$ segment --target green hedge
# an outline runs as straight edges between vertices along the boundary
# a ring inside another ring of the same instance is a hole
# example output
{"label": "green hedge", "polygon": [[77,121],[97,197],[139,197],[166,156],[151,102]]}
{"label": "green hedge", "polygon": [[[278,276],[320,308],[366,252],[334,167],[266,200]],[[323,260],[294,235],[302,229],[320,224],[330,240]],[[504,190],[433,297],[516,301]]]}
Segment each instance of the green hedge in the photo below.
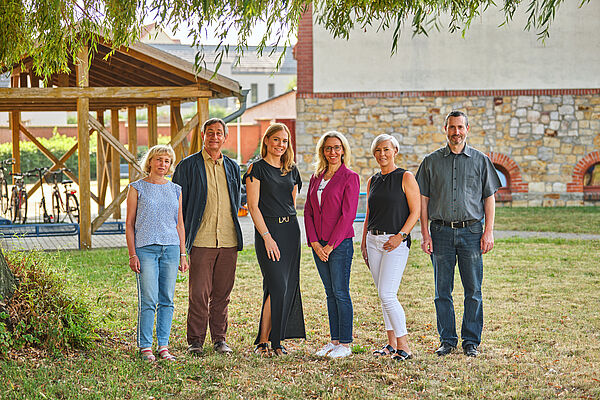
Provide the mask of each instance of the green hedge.
{"label": "green hedge", "polygon": [[[20,141],[21,172],[23,172],[40,167],[51,167],[53,163],[30,141]],[[50,138],[37,138],[39,142],[51,152],[55,156],[60,159],[69,149],[77,143],[76,137],[70,137],[56,133]],[[90,158],[91,178],[96,179],[96,139],[94,134],[90,141]],[[12,142],[0,144],[0,160],[4,160],[12,157]],[[78,174],[78,154],[76,151],[66,162],[66,166],[76,175]],[[30,178],[26,181],[29,183],[36,181],[34,178]]]}
{"label": "green hedge", "polygon": [[[32,170],[39,167],[51,167],[53,163],[30,141],[20,141],[21,172]],[[50,138],[37,138],[40,143],[59,159],[78,141],[75,137],[70,137],[57,133]],[[90,137],[90,159],[91,179],[96,180],[96,161],[97,137],[95,133]],[[12,156],[12,142],[0,144],[0,161],[11,158]],[[66,165],[77,177],[78,173],[78,154],[76,151],[66,162]],[[148,146],[138,146],[138,160],[148,150]],[[170,141],[170,137],[166,136],[158,136],[158,143],[162,144],[166,144]],[[26,182],[32,183],[38,180],[34,178],[28,178]],[[122,157],[120,162],[125,163]]]}

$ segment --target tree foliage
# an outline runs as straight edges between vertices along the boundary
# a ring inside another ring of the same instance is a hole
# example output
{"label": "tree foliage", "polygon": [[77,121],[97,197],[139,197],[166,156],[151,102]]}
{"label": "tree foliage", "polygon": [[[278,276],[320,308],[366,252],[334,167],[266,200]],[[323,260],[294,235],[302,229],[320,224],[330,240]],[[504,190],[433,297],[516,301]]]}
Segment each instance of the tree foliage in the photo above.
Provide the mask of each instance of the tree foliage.
{"label": "tree foliage", "polygon": [[[399,36],[409,23],[413,34],[426,34],[433,29],[465,32],[473,20],[491,8],[502,10],[508,22],[519,8],[523,9],[528,18],[524,29],[535,30],[541,40],[549,36],[551,24],[564,0],[503,0],[497,4],[494,0],[235,0],[2,0],[0,7],[0,65],[15,65],[26,54],[32,56],[34,73],[42,77],[55,73],[68,71],[68,61],[73,60],[84,43],[95,49],[98,33],[111,38],[114,48],[138,40],[144,21],[155,21],[158,26],[189,31],[194,44],[201,47],[210,28],[221,41],[216,61],[217,69],[222,59],[231,49],[224,41],[229,31],[238,31],[238,42],[234,49],[235,53],[242,54],[258,23],[267,27],[258,48],[260,53],[272,45],[289,45],[296,34],[299,18],[312,2],[318,23],[322,25],[335,37],[348,38],[353,29],[393,29],[393,43],[391,51],[395,50]],[[196,56],[196,65],[200,68],[205,62],[202,50]],[[578,0],[580,8],[591,0]]]}

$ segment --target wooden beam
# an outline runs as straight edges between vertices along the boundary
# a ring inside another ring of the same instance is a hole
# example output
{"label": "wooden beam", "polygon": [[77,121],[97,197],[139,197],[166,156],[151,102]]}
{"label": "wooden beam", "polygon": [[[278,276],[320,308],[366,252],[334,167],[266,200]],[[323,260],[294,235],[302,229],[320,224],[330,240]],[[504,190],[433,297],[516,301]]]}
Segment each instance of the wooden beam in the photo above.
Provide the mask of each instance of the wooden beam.
{"label": "wooden beam", "polygon": [[[104,209],[105,204],[106,186],[105,170],[106,160],[106,155],[104,152],[104,146],[102,136],[98,133],[97,138],[96,170],[98,190],[98,208],[99,212]],[[104,111],[96,111],[97,119],[102,126],[104,126]]]}
{"label": "wooden beam", "polygon": [[[79,217],[80,231],[80,246],[83,250],[92,248],[91,221],[90,161],[89,114],[89,98],[81,96],[77,100],[78,134],[78,161],[79,177],[80,199],[80,213]],[[89,59],[89,53],[86,45],[79,52],[77,56],[77,85],[82,88],[89,86],[88,75],[89,67],[88,63]]]}
{"label": "wooden beam", "polygon": [[199,122],[194,131],[190,148],[190,154],[198,153],[202,148],[203,133],[201,130],[204,122],[209,119],[209,98],[197,98],[197,105]]}
{"label": "wooden beam", "polygon": [[[170,124],[171,142],[173,142],[173,138],[177,136],[177,134],[183,126],[181,115],[180,102],[176,100],[171,100],[170,105]],[[175,152],[176,160],[181,160],[184,158],[184,154],[183,147],[180,145],[183,140],[182,140],[177,144],[173,146]]]}
{"label": "wooden beam", "polygon": [[175,149],[183,140],[189,133],[191,130],[198,126],[198,114],[195,114],[193,118],[189,120],[186,124],[171,140],[170,145]]}
{"label": "wooden beam", "polygon": [[12,169],[12,173],[17,173],[21,172],[20,146],[20,135],[19,130],[21,123],[21,113],[17,111],[13,111],[9,113],[9,122],[12,134],[12,156],[15,160],[15,164],[13,164]]}
{"label": "wooden beam", "polygon": [[104,140],[108,141],[113,148],[117,150],[120,155],[130,164],[132,165],[135,170],[142,174],[142,170],[138,163],[136,159],[114,136],[96,120],[91,116],[89,116],[89,123],[91,127],[101,134]]}
{"label": "wooden beam", "polygon": [[149,104],[147,109],[148,131],[148,147],[150,148],[158,143],[158,135],[157,112],[157,104]]}
{"label": "wooden beam", "polygon": [[20,75],[20,85],[18,85],[22,88],[28,88],[28,73],[22,71]]}
{"label": "wooden beam", "polygon": [[[97,216],[92,223],[91,229],[93,233],[109,218],[111,214],[115,213],[120,207],[121,203],[126,199],[128,191],[128,186],[123,189],[115,199],[101,212]],[[142,176],[140,172],[139,174],[135,175],[134,179],[138,180]]]}
{"label": "wooden beam", "polygon": [[[136,108],[131,107],[127,109],[128,113],[128,149],[131,154],[137,159],[137,123]],[[133,168],[130,163],[129,170],[129,181],[132,182],[136,175]]]}
{"label": "wooden beam", "polygon": [[17,100],[22,101],[28,99],[76,99],[82,97],[86,97],[98,99],[107,98],[111,99],[115,98],[132,99],[160,99],[183,98],[210,97],[213,92],[199,89],[195,84],[188,86],[177,86],[155,87],[150,86],[138,87],[67,87],[45,88],[0,88],[0,98],[7,100]]}
{"label": "wooden beam", "polygon": [[[112,147],[111,152],[110,172],[111,178],[111,196],[114,202],[120,192],[120,154],[116,148]],[[111,129],[112,137],[117,141],[115,142],[120,143],[119,120],[119,110],[114,108],[111,111]],[[121,218],[121,209],[119,207],[115,209],[113,216],[116,220]]]}
{"label": "wooden beam", "polygon": [[62,87],[69,87],[69,75],[67,74],[58,74],[57,77],[57,86]]}

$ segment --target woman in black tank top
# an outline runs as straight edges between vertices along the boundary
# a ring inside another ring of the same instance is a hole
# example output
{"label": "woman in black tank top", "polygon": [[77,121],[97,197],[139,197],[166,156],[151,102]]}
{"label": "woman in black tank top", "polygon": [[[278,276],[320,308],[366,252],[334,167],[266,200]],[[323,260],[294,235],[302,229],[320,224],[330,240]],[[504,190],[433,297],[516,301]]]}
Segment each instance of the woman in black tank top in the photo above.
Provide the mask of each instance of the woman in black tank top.
{"label": "woman in black tank top", "polygon": [[382,170],[370,178],[367,185],[367,212],[364,224],[361,251],[366,264],[370,270],[381,301],[384,320],[388,343],[383,349],[374,351],[375,356],[390,356],[396,360],[405,360],[412,357],[408,344],[405,313],[397,298],[399,286],[407,261],[410,244],[410,233],[420,216],[420,194],[418,185],[412,173],[396,166],[394,160],[398,152],[399,142],[392,136],[384,134],[379,136],[372,142],[371,151]]}

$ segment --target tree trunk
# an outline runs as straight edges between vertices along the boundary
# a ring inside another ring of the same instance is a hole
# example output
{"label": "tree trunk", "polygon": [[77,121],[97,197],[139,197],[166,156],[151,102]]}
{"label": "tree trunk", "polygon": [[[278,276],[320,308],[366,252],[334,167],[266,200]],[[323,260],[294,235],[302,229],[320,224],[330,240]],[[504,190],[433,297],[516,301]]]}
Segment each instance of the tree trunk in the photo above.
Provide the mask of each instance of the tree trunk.
{"label": "tree trunk", "polygon": [[4,255],[0,249],[0,312],[5,310],[5,304],[8,304],[15,290],[17,283],[17,281],[14,275],[10,270],[5,259]]}

